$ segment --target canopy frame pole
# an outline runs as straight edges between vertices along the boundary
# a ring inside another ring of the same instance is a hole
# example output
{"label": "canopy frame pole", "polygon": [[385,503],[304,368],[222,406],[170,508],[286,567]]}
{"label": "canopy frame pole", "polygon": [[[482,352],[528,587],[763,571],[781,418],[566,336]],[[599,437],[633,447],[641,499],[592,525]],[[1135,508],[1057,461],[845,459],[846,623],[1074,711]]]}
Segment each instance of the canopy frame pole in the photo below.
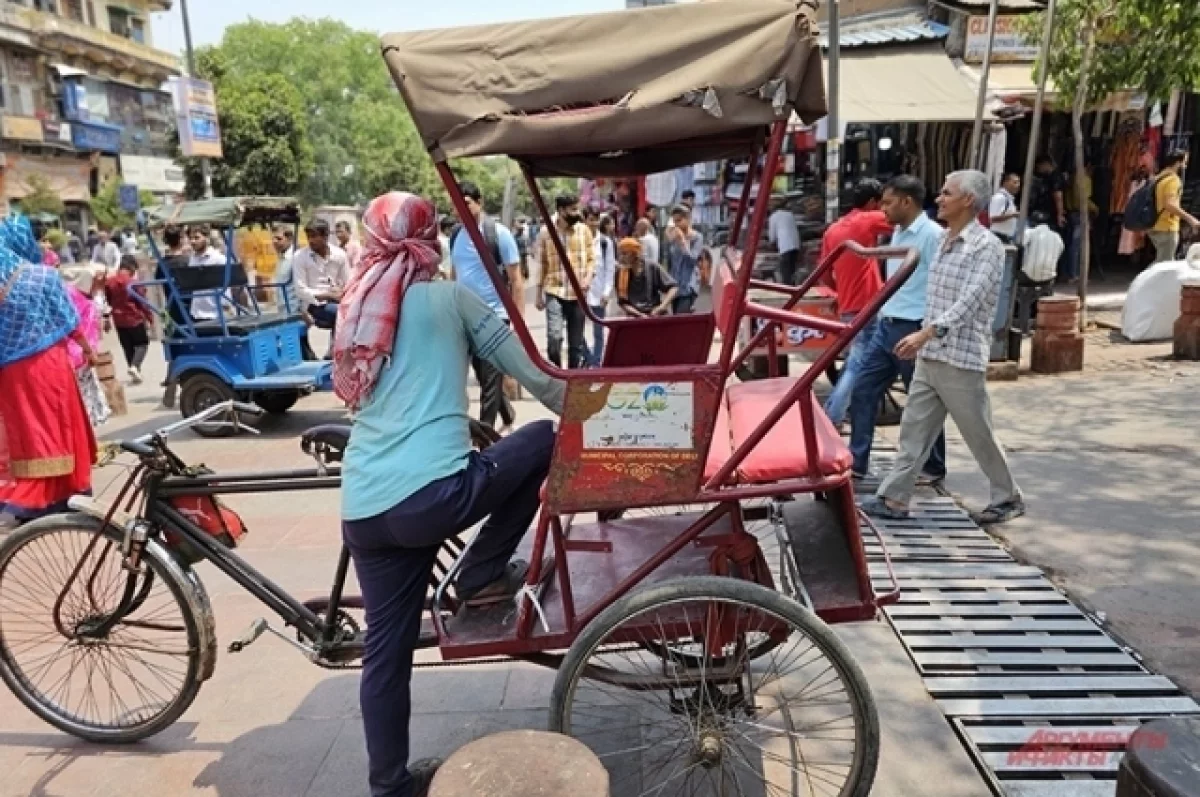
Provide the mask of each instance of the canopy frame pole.
{"label": "canopy frame pole", "polygon": [[1048,71],[1049,49],[1051,45],[1055,24],[1057,0],[1049,0],[1045,15],[1045,23],[1037,67],[1038,83],[1031,123],[1030,138],[1024,168],[1017,234],[1019,245],[1019,251],[1023,253],[1024,234],[1028,224],[1029,212],[1029,205],[1032,195],[1032,185],[1039,144]]}
{"label": "canopy frame pole", "polygon": [[587,298],[570,261],[563,241],[559,235],[557,226],[552,219],[547,206],[529,164],[522,163],[522,171],[532,198],[544,223],[543,227],[554,246],[571,287],[587,319],[594,323],[607,327],[609,321],[597,317],[590,308]]}
{"label": "canopy frame pole", "polygon": [[[732,330],[738,329],[746,315],[746,303],[744,299],[747,295],[753,270],[753,266],[766,217],[769,201],[787,126],[787,119],[773,123],[761,176],[758,194],[750,220],[746,247],[741,254],[736,283],[736,317],[731,325]],[[732,334],[723,337],[719,363],[722,373],[728,373],[738,335]],[[754,162],[758,160],[761,152],[755,151]]]}
{"label": "canopy frame pole", "polygon": [[543,358],[523,317],[518,310],[515,301],[500,275],[500,264],[496,263],[491,248],[487,245],[479,225],[475,223],[453,172],[445,161],[435,161],[435,167],[447,191],[455,210],[463,224],[463,229],[470,237],[508,314],[511,325],[534,365],[547,374],[561,379],[566,377],[567,372],[553,365]]}
{"label": "canopy frame pole", "polygon": [[999,0],[991,0],[988,20],[989,30],[979,83],[975,116],[972,131],[970,146],[970,166],[974,169],[981,169],[982,147],[982,125],[989,84],[991,67],[996,31]]}
{"label": "canopy frame pole", "polygon": [[758,162],[763,150],[764,135],[761,130],[756,138],[744,181],[739,202],[729,236],[729,245],[740,248],[740,239],[743,223],[747,216],[746,210],[749,205],[752,185],[757,171]]}

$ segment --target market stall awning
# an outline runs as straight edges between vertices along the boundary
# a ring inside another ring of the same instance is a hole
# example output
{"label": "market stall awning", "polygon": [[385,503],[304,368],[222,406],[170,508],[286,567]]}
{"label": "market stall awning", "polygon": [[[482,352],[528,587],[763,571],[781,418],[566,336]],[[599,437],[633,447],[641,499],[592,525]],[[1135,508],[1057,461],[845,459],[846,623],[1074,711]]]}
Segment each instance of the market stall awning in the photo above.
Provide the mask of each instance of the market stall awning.
{"label": "market stall awning", "polygon": [[[1034,63],[991,64],[988,82],[988,94],[1004,103],[1020,103],[1032,105],[1037,93],[1037,76]],[[1126,90],[1113,93],[1096,105],[1088,108],[1088,112],[1140,110],[1146,106],[1146,98],[1143,93]],[[1053,110],[1066,110],[1069,103],[1059,96],[1056,84],[1049,78],[1046,85],[1046,102]],[[978,86],[982,70],[978,66],[962,64],[958,68],[973,90]]]}
{"label": "market stall awning", "polygon": [[940,44],[912,47],[846,52],[840,58],[840,118],[847,123],[917,122],[958,122],[973,121],[976,111],[976,98]]}

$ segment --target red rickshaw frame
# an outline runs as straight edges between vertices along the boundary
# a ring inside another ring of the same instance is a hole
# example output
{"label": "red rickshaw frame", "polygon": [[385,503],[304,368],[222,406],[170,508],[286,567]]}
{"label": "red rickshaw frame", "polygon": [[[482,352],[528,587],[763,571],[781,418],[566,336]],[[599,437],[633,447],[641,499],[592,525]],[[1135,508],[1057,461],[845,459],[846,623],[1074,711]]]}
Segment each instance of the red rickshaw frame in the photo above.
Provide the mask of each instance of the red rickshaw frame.
{"label": "red rickshaw frame", "polygon": [[[788,124],[782,120],[771,125],[769,137],[759,133],[754,140],[749,169],[719,270],[732,276],[732,298],[721,295],[725,308],[713,306],[711,330],[726,311],[719,359],[710,365],[706,351],[700,363],[565,370],[543,358],[476,224],[464,224],[507,311],[516,334],[536,368],[572,384],[710,379],[722,402],[730,375],[764,341],[774,355],[774,330],[781,325],[808,327],[833,335],[831,343],[787,389],[714,474],[702,478],[683,501],[676,495],[630,503],[629,508],[684,504],[713,505],[680,533],[660,537],[665,543],[579,611],[568,561],[569,552],[602,552],[614,557],[621,545],[636,544],[631,534],[625,540],[573,539],[570,533],[574,512],[608,508],[606,500],[580,501],[563,512],[552,496],[554,473],[544,489],[526,588],[518,600],[517,620],[512,629],[499,628],[484,615],[468,628],[450,628],[438,608],[442,590],[438,590],[432,615],[442,655],[446,660],[498,655],[530,658],[569,646],[579,632],[607,606],[641,583],[692,544],[736,553],[738,564],[772,587],[759,551],[747,551],[748,540],[758,541],[742,527],[738,501],[810,493],[836,496],[836,511],[852,525],[845,533],[858,580],[857,603],[816,611],[827,623],[870,619],[880,606],[897,601],[900,593],[885,549],[885,563],[893,587],[883,595],[876,594],[872,585],[848,466],[831,475],[821,475],[812,385],[917,267],[917,251],[888,247],[868,249],[852,243],[839,246],[798,286],[788,286],[751,278],[751,269],[740,266],[754,261]],[[904,257],[904,262],[872,302],[848,323],[802,314],[792,310],[846,248],[866,257]],[[738,484],[735,477],[739,467],[793,406],[798,405],[810,476],[763,483]],[[572,291],[588,319],[611,330],[627,324],[666,328],[674,317],[643,319],[600,319],[591,310],[528,162],[519,160],[533,198]],[[444,159],[434,163],[459,217],[468,220],[472,217],[451,168]],[[538,600],[551,575],[555,576],[560,594],[555,628],[551,626]],[[747,316],[766,322],[748,344],[735,353],[738,326]],[[788,297],[783,307],[769,307],[746,299],[750,287],[780,293]],[[758,196],[748,217],[746,211],[755,177],[760,177]],[[698,460],[708,460],[713,434],[704,436]],[[553,546],[553,573],[542,572],[548,544]],[[564,430],[560,424],[554,459],[562,456]],[[748,218],[745,251],[736,249]],[[724,520],[724,533],[704,535]],[[862,517],[871,531],[880,536],[870,521]],[[712,572],[719,571],[714,552]]]}

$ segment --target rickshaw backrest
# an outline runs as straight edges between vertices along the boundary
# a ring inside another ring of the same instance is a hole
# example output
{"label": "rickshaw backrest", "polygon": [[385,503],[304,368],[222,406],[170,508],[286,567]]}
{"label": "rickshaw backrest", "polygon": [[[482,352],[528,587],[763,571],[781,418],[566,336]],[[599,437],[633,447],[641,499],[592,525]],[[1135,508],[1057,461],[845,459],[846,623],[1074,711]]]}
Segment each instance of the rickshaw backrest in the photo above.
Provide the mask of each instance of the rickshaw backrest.
{"label": "rickshaw backrest", "polygon": [[229,287],[245,287],[250,283],[244,267],[239,261],[229,265],[229,283],[226,284],[226,265],[180,266],[171,268],[171,276],[180,292],[184,294],[190,294],[198,291],[218,289]]}
{"label": "rickshaw backrest", "polygon": [[741,252],[727,246],[723,256],[716,268],[712,282],[712,293],[713,311],[718,329],[723,339],[732,336],[736,337],[740,298],[736,277],[736,269],[740,266]]}

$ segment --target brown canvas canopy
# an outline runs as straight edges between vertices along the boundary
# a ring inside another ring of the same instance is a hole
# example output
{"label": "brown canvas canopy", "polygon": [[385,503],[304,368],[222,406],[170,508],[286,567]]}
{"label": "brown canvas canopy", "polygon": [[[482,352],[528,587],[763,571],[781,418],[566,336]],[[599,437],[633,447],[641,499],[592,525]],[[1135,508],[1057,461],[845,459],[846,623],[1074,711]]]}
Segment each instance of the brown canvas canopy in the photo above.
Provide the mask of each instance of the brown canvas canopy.
{"label": "brown canvas canopy", "polygon": [[505,153],[529,163],[538,174],[609,176],[643,174],[747,152],[762,126],[788,118],[792,109],[807,123],[821,117],[826,110],[819,49],[812,9],[793,0],[729,0],[523,22],[388,35],[383,38],[383,53],[426,147],[437,160]]}

